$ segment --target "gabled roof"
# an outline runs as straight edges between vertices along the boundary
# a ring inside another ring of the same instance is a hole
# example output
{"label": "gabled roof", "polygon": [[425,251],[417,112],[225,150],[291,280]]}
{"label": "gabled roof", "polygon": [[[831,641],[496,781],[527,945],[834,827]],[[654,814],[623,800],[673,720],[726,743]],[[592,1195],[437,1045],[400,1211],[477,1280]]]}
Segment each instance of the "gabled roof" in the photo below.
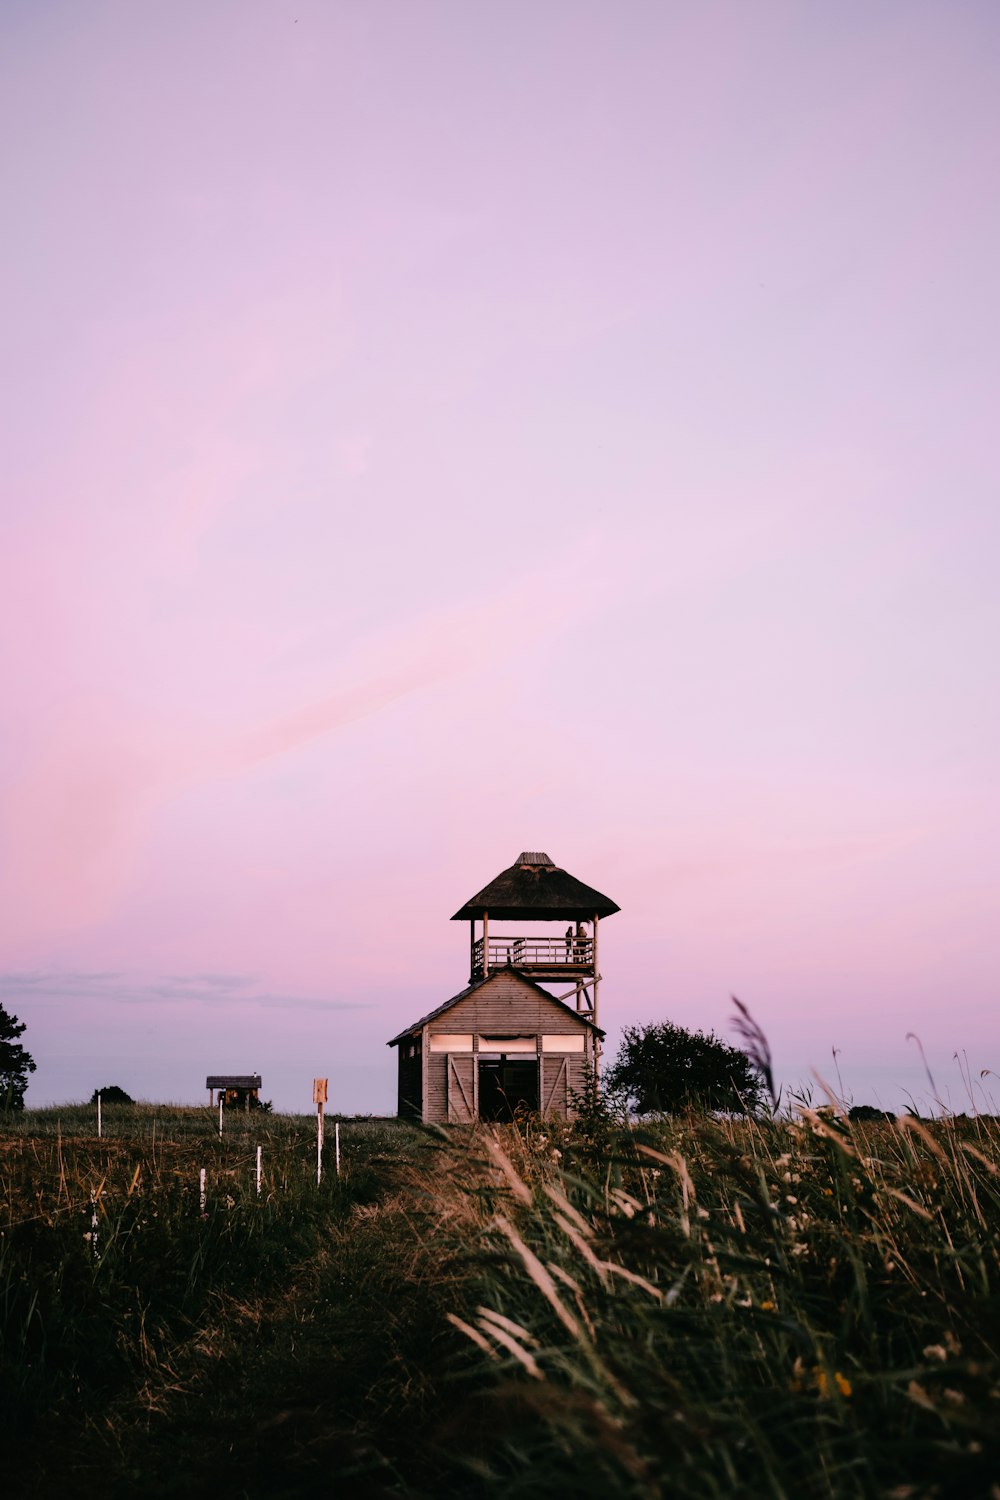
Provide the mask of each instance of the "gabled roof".
{"label": "gabled roof", "polygon": [[558,920],[589,921],[595,916],[606,917],[620,911],[618,905],[601,893],[586,885],[553,863],[547,854],[536,852],[523,852],[512,866],[502,872],[455,913],[452,920],[481,919],[485,913],[499,920]]}
{"label": "gabled roof", "polygon": [[510,964],[503,969],[495,971],[488,976],[475,981],[432,1011],[405,1028],[385,1045],[391,1047],[419,1031],[426,1025],[484,986],[489,984],[503,973],[513,973],[525,984],[536,991],[555,1007],[562,1010],[603,1038],[605,1033],[586,1017],[551,994],[541,986]]}

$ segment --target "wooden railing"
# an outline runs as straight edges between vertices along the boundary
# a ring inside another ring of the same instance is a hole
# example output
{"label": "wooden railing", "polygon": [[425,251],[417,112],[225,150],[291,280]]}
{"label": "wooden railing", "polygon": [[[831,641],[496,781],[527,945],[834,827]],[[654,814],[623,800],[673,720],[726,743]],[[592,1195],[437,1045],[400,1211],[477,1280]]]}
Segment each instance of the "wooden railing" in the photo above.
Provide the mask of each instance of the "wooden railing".
{"label": "wooden railing", "polygon": [[[529,971],[533,969],[554,969],[585,970],[593,965],[593,941],[592,937],[578,938],[531,936],[505,936],[488,937],[488,970],[492,971],[509,965]],[[472,946],[472,977],[483,976],[484,940],[480,937]]]}

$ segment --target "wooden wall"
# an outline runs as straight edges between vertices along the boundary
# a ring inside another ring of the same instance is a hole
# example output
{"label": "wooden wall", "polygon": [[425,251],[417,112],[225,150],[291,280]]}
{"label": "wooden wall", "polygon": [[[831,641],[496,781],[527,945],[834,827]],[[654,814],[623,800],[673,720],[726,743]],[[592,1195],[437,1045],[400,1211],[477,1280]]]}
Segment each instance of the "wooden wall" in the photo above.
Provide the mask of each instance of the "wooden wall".
{"label": "wooden wall", "polygon": [[[460,1123],[473,1121],[477,1105],[477,1056],[480,1037],[533,1036],[537,1040],[540,1104],[543,1114],[572,1117],[571,1095],[584,1090],[587,1070],[594,1062],[593,1031],[585,1022],[514,974],[501,973],[486,981],[470,995],[450,1008],[425,1027],[425,1064],[426,1094],[423,1100],[423,1120],[433,1123]],[[434,1052],[430,1039],[435,1034],[472,1034],[474,1052]],[[541,1051],[541,1036],[584,1037],[584,1051],[567,1054]],[[501,1044],[490,1052],[504,1050]]]}

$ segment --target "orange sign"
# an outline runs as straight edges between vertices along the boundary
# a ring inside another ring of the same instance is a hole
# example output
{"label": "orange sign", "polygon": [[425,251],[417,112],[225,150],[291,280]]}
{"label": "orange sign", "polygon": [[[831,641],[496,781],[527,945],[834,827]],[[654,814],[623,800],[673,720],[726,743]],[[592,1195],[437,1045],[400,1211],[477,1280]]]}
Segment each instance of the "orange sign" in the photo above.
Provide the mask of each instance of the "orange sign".
{"label": "orange sign", "polygon": [[313,1101],[318,1104],[327,1102],[328,1096],[328,1078],[316,1078],[313,1084]]}

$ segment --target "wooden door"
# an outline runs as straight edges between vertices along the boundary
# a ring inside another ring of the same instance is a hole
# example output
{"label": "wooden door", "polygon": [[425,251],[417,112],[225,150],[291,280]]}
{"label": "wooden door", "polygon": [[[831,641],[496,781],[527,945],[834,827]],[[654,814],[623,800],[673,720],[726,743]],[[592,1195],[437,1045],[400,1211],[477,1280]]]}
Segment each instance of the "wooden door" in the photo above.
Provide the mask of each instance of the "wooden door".
{"label": "wooden door", "polygon": [[474,1091],[474,1073],[475,1059],[472,1054],[449,1054],[447,1056],[447,1117],[449,1123],[471,1123],[475,1118]]}
{"label": "wooden door", "polygon": [[541,1106],[543,1117],[553,1114],[564,1118],[568,1111],[568,1057],[544,1057],[543,1081]]}

